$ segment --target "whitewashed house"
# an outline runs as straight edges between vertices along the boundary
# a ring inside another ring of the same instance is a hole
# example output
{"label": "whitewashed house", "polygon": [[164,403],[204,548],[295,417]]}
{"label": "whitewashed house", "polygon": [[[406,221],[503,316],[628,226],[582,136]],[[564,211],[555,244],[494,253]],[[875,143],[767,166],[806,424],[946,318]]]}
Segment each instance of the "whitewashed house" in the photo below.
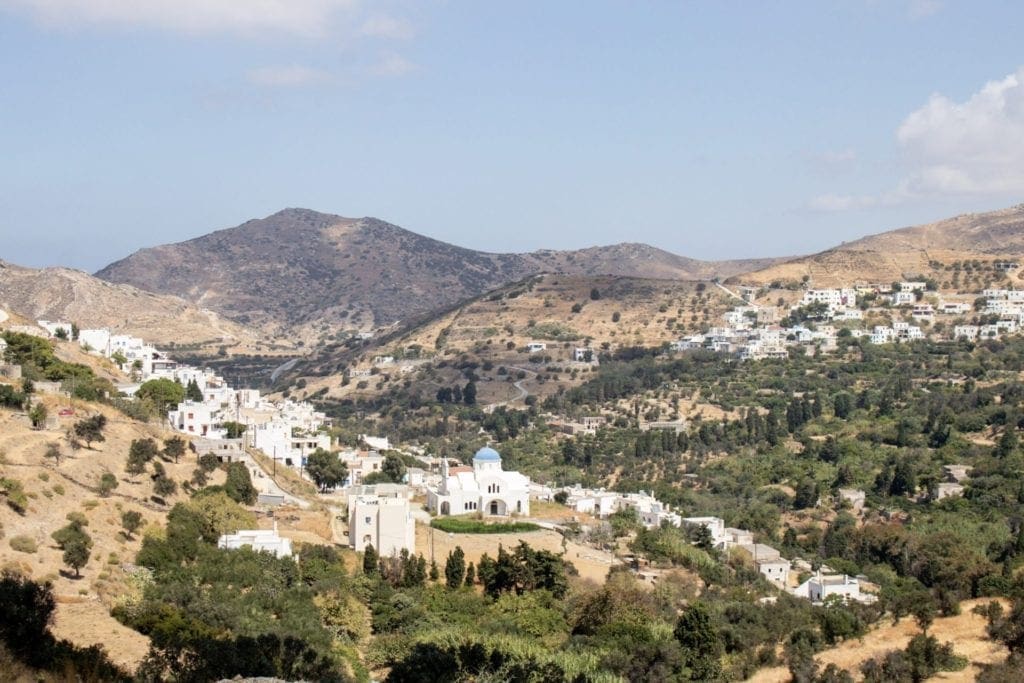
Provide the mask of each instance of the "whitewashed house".
{"label": "whitewashed house", "polygon": [[415,523],[411,511],[407,487],[392,485],[350,487],[347,492],[349,519],[349,546],[358,552],[363,552],[369,544],[383,557],[399,553],[403,549],[413,554],[415,547]]}
{"label": "whitewashed house", "polygon": [[869,604],[877,600],[877,596],[867,593],[862,593],[858,579],[846,575],[830,574],[822,574],[820,571],[792,591],[793,595],[807,599],[816,604],[820,604],[832,596],[838,596],[844,601],[854,601]]}
{"label": "whitewashed house", "polygon": [[280,558],[290,557],[292,553],[292,547],[290,539],[280,537],[277,532],[276,521],[273,530],[241,530],[234,534],[226,534],[219,537],[218,544],[219,548],[231,550],[235,550],[245,547],[251,548],[254,552],[269,552]]}

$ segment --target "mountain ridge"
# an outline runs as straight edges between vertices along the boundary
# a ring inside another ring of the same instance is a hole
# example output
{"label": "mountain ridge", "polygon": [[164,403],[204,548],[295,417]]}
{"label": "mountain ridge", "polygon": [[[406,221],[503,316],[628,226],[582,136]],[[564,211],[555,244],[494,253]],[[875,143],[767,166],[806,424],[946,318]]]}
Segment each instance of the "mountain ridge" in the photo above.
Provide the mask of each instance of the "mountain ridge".
{"label": "mountain ridge", "polygon": [[628,243],[569,251],[545,250],[523,253],[498,253],[477,251],[437,240],[372,217],[353,218],[290,207],[272,215],[181,242],[142,249],[101,269],[95,276],[108,281],[129,284],[150,291],[177,295],[244,323],[280,331],[301,329],[319,335],[338,325],[363,330],[422,315],[532,275],[547,272],[689,280],[722,277],[774,263],[775,259],[711,262],[687,258],[648,245]]}

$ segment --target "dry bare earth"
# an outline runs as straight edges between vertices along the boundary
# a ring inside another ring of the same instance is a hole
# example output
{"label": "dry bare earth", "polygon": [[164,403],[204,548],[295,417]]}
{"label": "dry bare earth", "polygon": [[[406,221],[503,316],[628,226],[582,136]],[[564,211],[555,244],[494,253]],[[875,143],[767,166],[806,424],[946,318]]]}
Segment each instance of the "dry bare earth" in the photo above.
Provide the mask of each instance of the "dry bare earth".
{"label": "dry bare earth", "polygon": [[22,320],[35,321],[39,319],[72,321],[84,328],[109,328],[115,332],[131,334],[160,345],[172,342],[185,344],[250,342],[255,337],[246,328],[174,296],[153,294],[127,285],[111,284],[82,272],[63,268],[29,269],[0,261],[0,307],[20,314]]}
{"label": "dry bare earth", "polygon": [[810,256],[793,259],[734,277],[734,281],[762,285],[777,281],[797,281],[808,275],[814,287],[848,286],[855,282],[889,282],[913,275],[928,277],[939,275],[932,264],[966,260],[991,261],[1024,255],[1024,204],[1007,209],[979,214],[967,214],[929,224],[904,228],[869,236]]}
{"label": "dry bare earth", "polygon": [[[965,657],[970,661],[964,670],[956,672],[943,672],[928,680],[957,681],[973,681],[980,672],[979,665],[1004,661],[1008,653],[1005,647],[988,639],[985,631],[987,623],[985,618],[972,612],[975,606],[988,603],[992,599],[980,599],[961,602],[961,615],[936,619],[929,632],[941,642],[953,642],[955,653]],[[901,619],[895,627],[889,619],[859,640],[852,640],[818,654],[815,659],[823,667],[832,664],[852,673],[857,681],[862,679],[859,670],[861,664],[869,659],[881,656],[894,649],[905,649],[911,638],[920,631],[912,617]],[[783,683],[791,680],[786,666],[761,670],[749,680],[755,683]]]}
{"label": "dry bare earth", "polygon": [[[5,537],[0,542],[0,565],[18,568],[38,580],[52,580],[59,604],[54,632],[81,645],[102,644],[116,661],[133,669],[148,650],[148,639],[123,626],[109,615],[109,608],[124,591],[122,564],[132,562],[140,544],[141,532],[129,540],[121,532],[120,520],[121,510],[138,510],[147,524],[162,524],[169,505],[183,498],[181,493],[168,499],[168,507],[151,503],[152,485],[147,475],[131,481],[123,471],[131,440],[150,436],[161,442],[170,435],[163,430],[132,421],[108,408],[76,402],[77,416],[62,419],[60,431],[32,431],[25,416],[8,411],[0,411],[0,476],[20,480],[29,496],[29,508],[23,517],[4,504],[0,509],[0,522]],[[68,523],[66,517],[69,512],[82,512],[90,522],[86,530],[93,539],[91,558],[78,579],[63,571],[62,552],[49,535]],[[101,412],[107,416],[106,441],[72,453],[63,441],[64,430],[82,415]],[[195,456],[185,456],[179,464],[165,464],[169,476],[179,483],[189,478],[195,466]],[[95,490],[101,475],[109,471],[119,478],[119,486],[109,498],[102,498]],[[28,536],[38,545],[36,553],[15,552],[9,543],[14,536]],[[60,443],[66,456],[58,466],[44,457],[47,443]],[[52,415],[65,404],[66,399],[43,397]],[[214,473],[214,483],[222,481],[222,474]]]}

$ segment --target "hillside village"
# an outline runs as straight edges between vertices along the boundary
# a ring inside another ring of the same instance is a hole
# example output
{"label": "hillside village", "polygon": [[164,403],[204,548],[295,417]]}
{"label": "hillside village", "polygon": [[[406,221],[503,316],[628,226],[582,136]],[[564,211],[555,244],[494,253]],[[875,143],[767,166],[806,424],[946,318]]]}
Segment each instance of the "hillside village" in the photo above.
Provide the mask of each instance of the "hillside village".
{"label": "hillside village", "polygon": [[[176,360],[174,349],[160,349],[141,338],[58,320],[28,320],[4,313],[2,352],[24,353],[23,334],[42,341],[67,358],[90,365],[110,381],[105,400],[143,421],[166,444],[180,437],[187,445],[186,466],[208,462],[251,480],[253,496],[247,507],[259,516],[218,528],[214,546],[224,552],[254,551],[279,560],[301,562],[311,543],[329,542],[358,558],[375,557],[400,583],[414,566],[450,562],[458,555],[490,582],[488,563],[508,555],[503,547],[522,542],[571,564],[580,576],[599,585],[624,572],[641,591],[662,591],[683,581],[714,585],[724,570],[752,589],[752,599],[765,610],[797,601],[816,611],[843,607],[867,620],[881,604],[892,610],[891,582],[869,566],[810,551],[815,537],[841,523],[869,529],[895,505],[935,506],[973,500],[985,466],[973,455],[943,465],[940,477],[894,498],[876,482],[853,475],[827,488],[790,478],[775,498],[785,511],[781,528],[745,513],[723,512],[720,501],[706,492],[718,476],[703,450],[742,453],[744,446],[721,446],[725,427],[745,423],[751,439],[771,438],[765,430],[777,409],[741,412],[724,406],[702,384],[683,411],[648,409],[666,400],[638,387],[625,403],[613,397],[572,405],[579,392],[647,356],[631,356],[628,336],[619,345],[602,336],[554,342],[517,332],[516,353],[526,355],[525,367],[556,353],[562,366],[576,368],[559,390],[533,396],[533,383],[519,383],[520,395],[499,402],[460,384],[441,386],[430,409],[464,430],[448,436],[457,450],[435,439],[403,437],[384,416],[331,416],[310,392],[270,392],[236,386],[212,369]],[[721,321],[706,319],[704,332],[673,338],[670,324],[657,330],[659,364],[718,362],[759,372],[775,364],[826,363],[862,347],[918,349],[924,343],[961,348],[1015,338],[1024,315],[1024,295],[993,282],[978,292],[947,293],[924,279],[889,284],[818,289],[809,281],[795,288],[705,284],[674,295],[714,304]],[[393,342],[362,332],[369,354],[345,373],[357,382],[397,374],[411,389],[446,358],[443,352],[396,356]],[[43,404],[38,431],[55,434],[85,420],[78,379],[51,380],[33,375],[23,424]],[[820,391],[792,392],[784,417],[792,439],[823,410]],[[600,295],[592,288],[589,316],[623,309],[606,282]],[[196,496],[200,490],[179,469],[156,463],[152,486],[179,479]],[[623,454],[651,450],[661,454],[627,474],[621,468]],[[0,371],[12,393],[26,381],[21,367],[8,363]],[[678,452],[676,469],[651,469],[657,459]],[[812,441],[785,444],[788,453],[826,448]],[[674,382],[654,382],[650,387],[671,387],[674,396],[686,395]],[[181,493],[148,504],[164,511]],[[133,654],[119,653],[121,663],[136,664],[139,643]],[[128,581],[136,570],[125,564],[117,581]],[[575,465],[593,458],[603,461],[593,467]],[[1017,271],[1007,262],[1004,279]],[[148,418],[142,406],[158,406]]]}

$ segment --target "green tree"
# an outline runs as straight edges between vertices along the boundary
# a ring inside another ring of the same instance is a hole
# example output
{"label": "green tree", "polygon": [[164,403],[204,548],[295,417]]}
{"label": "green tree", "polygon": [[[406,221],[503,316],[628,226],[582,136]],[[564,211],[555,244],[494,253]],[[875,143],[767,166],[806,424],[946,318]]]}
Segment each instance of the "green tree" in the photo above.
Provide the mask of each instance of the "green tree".
{"label": "green tree", "polygon": [[66,544],[63,551],[62,560],[64,564],[74,569],[76,578],[80,578],[80,569],[86,565],[90,559],[91,551],[88,543],[82,539],[73,539]]}
{"label": "green tree", "polygon": [[141,513],[133,510],[127,510],[121,513],[121,525],[126,535],[129,539],[133,538],[136,531],[142,526],[143,520]]}
{"label": "green tree", "polygon": [[456,546],[449,554],[447,558],[445,568],[446,584],[449,588],[454,589],[460,587],[463,583],[466,573],[465,557],[464,552],[460,546]]}
{"label": "green tree", "polygon": [[147,461],[145,457],[139,453],[134,453],[130,451],[125,467],[125,472],[133,479],[145,472]]}
{"label": "green tree", "polygon": [[368,544],[364,549],[362,565],[363,573],[368,576],[375,576],[379,574],[379,556],[372,544]]}
{"label": "green tree", "polygon": [[337,453],[331,453],[318,447],[313,453],[308,456],[305,469],[323,493],[342,484],[348,476],[347,466],[339,457]]}
{"label": "green tree", "polygon": [[697,601],[689,605],[678,619],[674,631],[674,636],[682,647],[685,666],[689,669],[691,679],[702,681],[717,680],[721,674],[721,664],[720,659],[723,649],[721,636],[714,625],[710,614],[704,603]]}
{"label": "green tree", "polygon": [[177,464],[181,456],[185,454],[186,450],[186,442],[180,437],[174,436],[165,441],[163,453],[165,457],[173,460]]}
{"label": "green tree", "polygon": [[160,411],[165,412],[173,409],[185,399],[185,388],[179,383],[173,380],[165,378],[160,378],[145,381],[136,392],[137,398],[151,401]]}
{"label": "green tree", "polygon": [[475,584],[476,578],[476,573],[474,563],[469,562],[466,569],[465,584],[466,586],[471,587]]}
{"label": "green tree", "polygon": [[118,487],[119,483],[115,475],[109,472],[105,472],[101,475],[98,487],[100,495],[104,497],[108,497],[112,491]]}
{"label": "green tree", "polygon": [[227,465],[224,489],[228,496],[237,502],[244,504],[251,505],[255,503],[257,498],[257,491],[252,483],[250,474],[247,467],[243,463],[233,462]]}
{"label": "green tree", "polygon": [[462,391],[462,399],[465,405],[471,406],[476,404],[477,396],[477,388],[475,382],[469,380]]}
{"label": "green tree", "polygon": [[55,465],[59,466],[62,455],[59,443],[51,442],[46,445],[45,458],[53,458]]}
{"label": "green tree", "polygon": [[813,479],[805,478],[798,485],[796,489],[793,504],[794,509],[799,510],[816,507],[819,495],[817,483]]}
{"label": "green tree", "polygon": [[847,393],[843,392],[836,395],[833,399],[833,408],[835,416],[840,419],[847,419],[853,411],[854,407],[853,397]]}
{"label": "green tree", "polygon": [[382,474],[386,477],[388,481],[396,483],[401,483],[405,474],[405,466],[403,461],[397,454],[391,453],[387,453],[381,468]]}
{"label": "green tree", "polygon": [[156,441],[151,438],[145,438],[141,439],[136,439],[131,442],[129,453],[129,458],[135,457],[147,463],[153,460],[159,454],[159,448]]}
{"label": "green tree", "polygon": [[232,439],[240,438],[245,432],[247,428],[245,424],[233,421],[223,422],[221,426],[225,429],[227,438]]}
{"label": "green tree", "polygon": [[29,417],[33,428],[38,429],[43,427],[48,416],[48,411],[45,405],[41,401],[34,404],[29,413]]}
{"label": "green tree", "polygon": [[997,458],[1005,458],[1013,453],[1016,449],[1018,445],[1018,437],[1016,431],[1016,425],[1008,421],[998,442],[994,453]]}
{"label": "green tree", "polygon": [[107,420],[103,414],[98,414],[76,422],[73,428],[74,435],[78,438],[86,442],[86,447],[91,449],[92,442],[101,442],[105,441],[105,437],[103,433]]}
{"label": "green tree", "polygon": [[192,379],[188,383],[185,389],[184,396],[185,399],[195,402],[203,402],[203,394],[196,380]]}
{"label": "green tree", "polygon": [[153,490],[156,495],[162,497],[166,497],[174,494],[177,490],[177,483],[172,479],[165,474],[167,473],[161,473],[153,479]]}

